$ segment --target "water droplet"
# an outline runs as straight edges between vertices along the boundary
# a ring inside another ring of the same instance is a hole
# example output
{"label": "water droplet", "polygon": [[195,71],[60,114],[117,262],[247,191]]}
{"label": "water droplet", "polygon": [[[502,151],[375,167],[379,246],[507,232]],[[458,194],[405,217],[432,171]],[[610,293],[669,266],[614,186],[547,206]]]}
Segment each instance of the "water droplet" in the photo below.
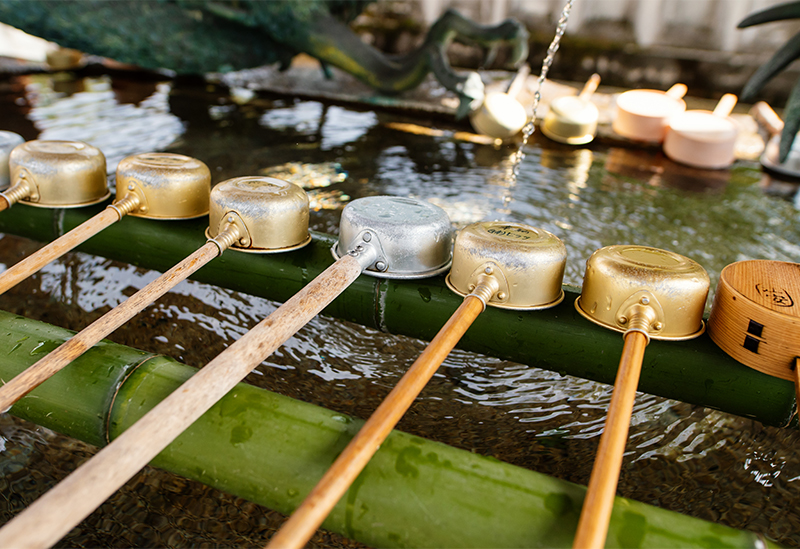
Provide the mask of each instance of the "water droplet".
{"label": "water droplet", "polygon": [[28,336],[24,336],[24,337],[16,341],[14,346],[12,347],[8,353],[9,355],[18,349],[22,344],[25,341],[30,338]]}
{"label": "water droplet", "polygon": [[45,343],[44,341],[40,341],[29,353],[32,357],[33,356],[40,353],[44,351],[45,350],[41,348],[44,347]]}

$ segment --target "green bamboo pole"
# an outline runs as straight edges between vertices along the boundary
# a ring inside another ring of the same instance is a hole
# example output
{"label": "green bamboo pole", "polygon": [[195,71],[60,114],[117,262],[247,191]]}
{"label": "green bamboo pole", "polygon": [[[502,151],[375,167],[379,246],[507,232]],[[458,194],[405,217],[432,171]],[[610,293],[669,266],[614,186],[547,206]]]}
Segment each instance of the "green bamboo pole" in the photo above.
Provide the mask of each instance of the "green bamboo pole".
{"label": "green bamboo pole", "polygon": [[[792,421],[795,402],[794,385],[788,381],[768,376],[738,363],[718,348],[706,334],[686,342],[652,342],[644,361],[639,390],[667,398],[710,407],[777,426],[786,426]],[[459,348],[612,385],[621,347],[618,335],[584,320],[572,306],[579,290],[575,288],[565,288],[567,298],[558,306],[544,311],[517,312],[493,308],[483,313],[459,343]],[[392,333],[431,340],[462,300],[447,288],[442,277],[412,281],[392,281],[362,276],[325,310],[325,314]],[[316,233],[312,243],[304,249],[285,254],[261,256],[229,252],[197,272],[193,279],[282,302],[288,299],[333,262],[329,249],[335,239]],[[164,272],[203,243],[206,219],[165,223],[127,217],[80,246],[80,250]],[[0,214],[0,231],[46,242],[89,218],[98,209],[50,210],[19,206]]]}
{"label": "green bamboo pole", "polygon": [[[325,523],[324,527],[375,547],[570,547],[585,489],[577,485],[394,430]],[[161,453],[152,464],[288,514],[297,506],[363,423],[344,415],[241,383]],[[107,424],[112,440],[197,371],[190,366],[104,341],[12,406],[12,413],[85,441],[101,445]],[[609,547],[775,547],[753,533],[737,530],[617,497],[608,538]],[[0,361],[0,378],[6,379],[36,361],[39,349],[51,349],[73,335],[67,331],[0,311],[0,354],[8,359]]]}
{"label": "green bamboo pole", "polygon": [[[10,408],[12,414],[97,446],[106,445],[107,413],[111,406],[114,395],[113,388],[119,386],[136,366],[149,360],[168,360],[145,352],[103,341],[87,352],[75,369],[67,367],[56,376],[57,381],[42,384],[29,398],[23,398]],[[74,333],[57,327],[0,311],[0,347],[3,358],[0,362],[0,380],[5,383],[72,337]]]}

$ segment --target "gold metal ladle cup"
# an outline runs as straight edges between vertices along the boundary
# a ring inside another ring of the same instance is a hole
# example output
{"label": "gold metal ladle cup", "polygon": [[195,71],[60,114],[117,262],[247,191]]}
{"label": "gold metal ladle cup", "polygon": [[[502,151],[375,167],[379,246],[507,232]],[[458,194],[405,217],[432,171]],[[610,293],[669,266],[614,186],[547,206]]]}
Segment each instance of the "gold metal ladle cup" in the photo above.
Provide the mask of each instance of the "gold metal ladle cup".
{"label": "gold metal ladle cup", "polygon": [[10,152],[8,161],[9,167],[10,187],[0,194],[0,210],[4,210],[18,202],[28,205],[49,208],[74,208],[100,203],[111,195],[107,185],[105,156],[99,149],[83,142],[73,141],[63,141],[33,140],[18,145]]}
{"label": "gold metal ladle cup", "polygon": [[246,176],[228,180],[215,186],[210,198],[209,226],[205,235],[212,239],[216,239],[232,226],[236,228],[236,236],[231,245],[231,249],[254,253],[274,253],[295,250],[307,244],[312,240],[308,230],[309,218],[309,200],[305,191],[297,185],[280,179],[261,176]]}
{"label": "gold metal ladle cup", "polygon": [[[204,163],[188,156],[166,153],[142,153],[125,158],[118,164],[116,181],[117,197],[115,201],[99,213],[11,267],[0,275],[0,294],[128,214],[152,219],[184,219],[202,216],[208,213],[210,185],[210,172]],[[15,147],[10,162],[12,177],[17,182],[7,191],[0,194],[6,200],[0,200],[0,206],[22,200],[27,204],[51,207],[73,207],[95,203],[107,197],[105,158],[98,149],[79,142],[60,142],[34,141]]]}
{"label": "gold metal ladle cup", "polygon": [[709,287],[709,277],[705,270],[692,260],[670,251],[641,246],[617,245],[597,250],[587,261],[581,296],[575,301],[578,312],[593,323],[623,333],[624,344],[613,392],[573,545],[575,549],[599,549],[604,546],[627,438],[631,415],[645,349],[650,339],[679,340],[696,337],[705,330],[702,317]]}

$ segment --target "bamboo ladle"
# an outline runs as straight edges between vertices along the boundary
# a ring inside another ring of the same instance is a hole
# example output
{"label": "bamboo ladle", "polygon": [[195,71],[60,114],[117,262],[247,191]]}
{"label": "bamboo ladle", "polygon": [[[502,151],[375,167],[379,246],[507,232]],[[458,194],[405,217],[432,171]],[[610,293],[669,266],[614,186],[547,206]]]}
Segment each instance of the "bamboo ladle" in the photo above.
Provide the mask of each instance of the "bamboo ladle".
{"label": "bamboo ladle", "polygon": [[334,249],[337,260],[305,287],[204,367],[116,439],[0,529],[0,547],[44,548],[53,545],[127,481],[249,373],[352,283],[362,272],[384,277],[419,278],[439,274],[449,268],[451,261],[452,230],[446,213],[434,205],[413,199],[390,197],[368,197],[353,201],[343,210],[339,241]]}
{"label": "bamboo ladle", "polygon": [[576,303],[577,311],[592,322],[624,334],[624,344],[613,392],[573,544],[574,549],[598,549],[604,546],[627,438],[631,415],[645,349],[650,339],[681,340],[697,337],[705,330],[702,318],[709,287],[709,276],[702,267],[690,259],[669,251],[642,246],[618,245],[599,249],[588,259],[581,294]]}
{"label": "bamboo ladle", "polygon": [[[101,212],[14,265],[0,275],[0,295],[49,263],[127,215],[155,219],[190,219],[208,214],[208,197],[210,189],[210,173],[206,165],[200,161],[183,155],[164,153],[144,153],[127,157],[119,163],[116,173],[116,200]],[[105,158],[98,149],[79,142],[53,141],[29,141],[12,150],[9,162],[13,187],[0,194],[0,210],[18,201],[35,206],[61,208],[82,206],[101,202],[109,196],[106,180]]]}
{"label": "bamboo ladle", "polygon": [[172,288],[229,248],[257,253],[273,253],[293,250],[308,244],[311,238],[308,232],[309,200],[303,189],[292,183],[268,177],[240,177],[215,185],[210,197],[210,223],[207,233],[209,240],[199,249],[24,371],[0,387],[0,410],[6,411],[16,402],[122,325]]}
{"label": "bamboo ladle", "polygon": [[285,549],[303,547],[366,465],[396,424],[407,410],[466,331],[487,305],[518,310],[543,309],[557,305],[563,298],[562,282],[566,259],[565,245],[549,232],[516,223],[484,222],[470,225],[462,230],[456,238],[453,255],[453,267],[447,278],[448,287],[465,298],[459,307],[339,456],[303,502],[271,540],[267,547]]}
{"label": "bamboo ladle", "polygon": [[654,143],[660,143],[664,139],[668,124],[671,117],[686,110],[686,105],[683,98],[687,92],[687,86],[679,82],[665,92],[659,90],[641,89],[628,90],[619,95],[616,101],[616,114],[612,122],[612,128],[617,134],[630,139]]}
{"label": "bamboo ladle", "polygon": [[719,169],[728,167],[736,160],[735,147],[739,131],[739,124],[729,116],[738,101],[737,95],[726,93],[720,99],[713,111],[701,110],[688,110],[670,117],[663,143],[663,152],[672,160],[692,167],[710,169]]}

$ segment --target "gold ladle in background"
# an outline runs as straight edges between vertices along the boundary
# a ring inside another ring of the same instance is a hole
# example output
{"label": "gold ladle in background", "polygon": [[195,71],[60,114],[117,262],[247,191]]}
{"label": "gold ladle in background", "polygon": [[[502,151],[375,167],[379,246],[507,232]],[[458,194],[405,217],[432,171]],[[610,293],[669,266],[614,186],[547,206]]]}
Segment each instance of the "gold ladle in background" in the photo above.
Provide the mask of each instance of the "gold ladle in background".
{"label": "gold ladle in background", "polygon": [[480,106],[469,114],[471,124],[478,133],[486,135],[496,139],[507,139],[517,134],[524,127],[528,120],[527,112],[525,108],[516,97],[523,88],[530,73],[530,66],[526,63],[517,71],[506,92],[489,92]]}
{"label": "gold ladle in background", "polygon": [[360,430],[289,519],[271,539],[268,547],[284,549],[303,547],[347,490],[470,326],[487,305],[514,310],[532,310],[548,308],[559,304],[564,296],[562,282],[566,259],[566,248],[560,240],[549,232],[517,223],[499,222],[483,222],[470,225],[460,231],[455,240],[452,268],[446,283],[454,291],[465,298],[463,302]]}
{"label": "gold ladle in background", "polygon": [[73,208],[96,204],[111,196],[107,185],[105,156],[99,149],[83,142],[75,141],[61,141],[33,140],[18,145],[11,150],[8,157],[10,186],[0,194],[0,211],[7,209],[18,202],[28,205],[49,208]]}
{"label": "gold ladle in background", "polygon": [[541,126],[542,133],[554,141],[574,145],[590,143],[595,137],[599,116],[598,107],[589,99],[596,90],[600,82],[600,76],[595,73],[587,81],[583,88],[577,96],[564,96],[553,100]]}
{"label": "gold ladle in background", "polygon": [[709,287],[709,277],[704,268],[692,260],[673,252],[644,246],[616,245],[597,250],[587,261],[581,295],[576,301],[576,308],[581,315],[595,323],[624,334],[624,345],[612,396],[573,544],[574,549],[598,549],[604,546],[627,438],[633,405],[645,349],[650,339],[683,340],[697,337],[704,331],[703,314]]}
{"label": "gold ladle in background", "polygon": [[[66,366],[176,285],[229,248],[256,253],[272,253],[295,250],[309,243],[311,238],[308,232],[309,206],[308,196],[298,185],[270,177],[240,177],[223,182],[215,186],[210,197],[210,224],[207,231],[208,243],[153,281],[8,382],[0,388],[0,410],[4,411],[54,374]],[[121,164],[126,179],[137,178],[136,167],[138,163],[124,160]],[[180,179],[181,175],[176,171],[175,176]]]}
{"label": "gold ladle in background", "polygon": [[[206,165],[200,161],[183,155],[167,153],[143,153],[124,158],[117,167],[116,200],[101,212],[14,265],[0,275],[0,294],[4,292],[76,246],[127,215],[155,219],[190,219],[208,214],[208,197],[210,190],[210,173]],[[12,186],[0,195],[0,210],[19,201],[28,205],[55,208],[76,207],[99,203],[111,195],[107,187],[105,158],[99,150],[85,143],[65,141],[30,141],[16,147],[11,153],[9,161]]]}

